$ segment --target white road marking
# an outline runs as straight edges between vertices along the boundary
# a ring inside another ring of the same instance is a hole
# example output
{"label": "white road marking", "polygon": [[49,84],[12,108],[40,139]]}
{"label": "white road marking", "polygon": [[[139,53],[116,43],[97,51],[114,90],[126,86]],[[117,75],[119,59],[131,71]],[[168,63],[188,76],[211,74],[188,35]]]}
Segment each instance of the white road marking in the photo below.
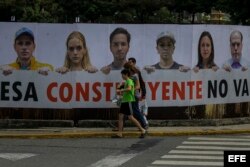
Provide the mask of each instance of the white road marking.
{"label": "white road marking", "polygon": [[247,141],[245,142],[249,141],[250,143],[250,139],[236,138],[219,138],[205,137],[191,137],[187,139],[190,140],[195,140],[210,141]]}
{"label": "white road marking", "polygon": [[197,149],[201,150],[199,149],[205,150],[203,149],[212,150],[250,150],[249,146],[248,148],[244,147],[245,148],[237,147],[225,147],[209,146],[178,146],[175,148],[182,149]]}
{"label": "white road marking", "polygon": [[121,155],[112,156],[108,156],[101,160],[95,163],[90,165],[89,167],[117,167],[128,161],[137,155],[138,154],[119,154]]}
{"label": "white road marking", "polygon": [[207,156],[206,154],[206,156],[190,155],[165,155],[160,158],[173,159],[180,159],[178,158],[187,159],[205,159],[209,160],[207,159],[212,160],[210,159],[215,160],[222,160],[225,158],[222,156]]}
{"label": "white road marking", "polygon": [[26,153],[0,153],[0,158],[6,159],[8,160],[15,161],[23,159],[32,157],[37,155],[38,154]]}
{"label": "white road marking", "polygon": [[203,154],[208,155],[206,154],[211,155],[211,154],[214,155],[222,155],[225,153],[222,151],[199,151],[185,150],[172,150],[168,153],[173,154],[196,154],[200,155]]}
{"label": "white road marking", "polygon": [[196,161],[170,161],[161,160],[157,160],[155,161],[151,164],[156,165],[180,165],[195,166],[222,166],[225,164],[222,162],[212,162]]}
{"label": "white road marking", "polygon": [[196,141],[192,142],[188,141],[185,141],[181,144],[189,145],[187,144],[192,145],[226,145],[233,146],[231,145],[238,146],[250,146],[250,142],[222,142],[206,141],[207,142],[203,141]]}
{"label": "white road marking", "polygon": [[245,136],[234,136],[229,138],[223,137],[199,137],[189,137],[187,141],[185,141],[180,145],[176,147],[176,149],[169,151],[168,154],[162,156],[160,160],[155,160],[151,165],[151,167],[156,166],[184,166],[198,167],[205,166],[224,166],[224,150],[250,150],[250,138]]}

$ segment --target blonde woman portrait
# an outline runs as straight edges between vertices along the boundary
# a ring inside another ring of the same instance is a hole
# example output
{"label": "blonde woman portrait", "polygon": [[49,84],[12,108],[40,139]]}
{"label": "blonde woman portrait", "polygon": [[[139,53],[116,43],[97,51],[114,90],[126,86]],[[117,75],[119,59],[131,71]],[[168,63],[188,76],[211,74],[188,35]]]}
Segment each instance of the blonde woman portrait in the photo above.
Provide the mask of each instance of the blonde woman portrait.
{"label": "blonde woman portrait", "polygon": [[[86,41],[84,36],[81,32],[77,31],[72,31],[67,38],[66,43],[66,52],[64,64],[62,67],[56,69],[56,72],[63,74],[64,74],[71,71],[86,71],[90,73],[94,73],[98,71],[97,68],[92,65],[90,59],[89,53],[87,48]],[[59,119],[69,119],[74,120],[74,125],[78,127],[78,121],[81,111],[81,109],[64,109],[62,110],[56,110],[60,113],[56,114],[61,118]]]}
{"label": "blonde woman portrait", "polygon": [[74,31],[68,35],[66,42],[66,52],[64,64],[62,67],[56,69],[56,71],[63,74],[70,71],[88,71],[86,72],[94,73],[98,71],[97,68],[92,65],[91,62],[84,35],[80,32],[78,31]]}

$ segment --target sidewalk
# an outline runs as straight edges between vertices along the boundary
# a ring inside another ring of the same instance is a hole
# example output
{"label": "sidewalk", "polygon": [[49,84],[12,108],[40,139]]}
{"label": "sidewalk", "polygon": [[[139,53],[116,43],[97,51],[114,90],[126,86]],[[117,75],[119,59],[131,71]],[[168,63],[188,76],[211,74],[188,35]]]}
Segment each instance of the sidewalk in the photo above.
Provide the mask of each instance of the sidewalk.
{"label": "sidewalk", "polygon": [[[79,122],[79,127],[73,127],[73,121],[58,121],[49,120],[51,121],[31,120],[0,120],[0,138],[70,138],[93,137],[110,137],[116,133],[112,131],[112,128],[108,125],[111,121],[97,120],[83,120]],[[245,118],[224,119],[220,120],[170,120],[166,121],[162,120],[156,120],[150,121],[150,127],[148,130],[148,136],[156,136],[160,137],[167,136],[195,135],[203,135],[226,134],[250,133],[250,118]],[[124,137],[138,137],[141,133],[136,128],[130,125],[132,124],[126,123],[124,130]],[[24,128],[27,123],[29,126],[28,128]]]}

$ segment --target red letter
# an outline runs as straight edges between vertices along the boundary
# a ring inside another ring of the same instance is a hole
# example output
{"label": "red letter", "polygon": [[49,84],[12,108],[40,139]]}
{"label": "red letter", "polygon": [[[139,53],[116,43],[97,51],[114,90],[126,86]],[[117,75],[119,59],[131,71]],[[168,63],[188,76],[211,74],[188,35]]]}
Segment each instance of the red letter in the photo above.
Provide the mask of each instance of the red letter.
{"label": "red letter", "polygon": [[168,88],[170,84],[170,82],[163,82],[162,85],[162,100],[169,100],[170,98],[168,94],[169,94],[169,88]]}
{"label": "red letter", "polygon": [[99,82],[97,82],[93,84],[93,92],[98,96],[94,97],[93,96],[93,101],[96,102],[101,100],[102,96],[101,92],[99,92],[101,91],[96,88],[101,86],[101,83]]}
{"label": "red letter", "polygon": [[105,93],[106,91],[106,95],[105,100],[107,101],[111,101],[111,87],[113,87],[113,83],[104,83],[103,85],[106,89]]}
{"label": "red letter", "polygon": [[[73,89],[70,83],[64,83],[60,86],[59,93],[60,97],[63,102],[69,102],[72,98],[73,93]],[[66,97],[64,97],[64,91],[66,87],[68,91],[68,96]]]}
{"label": "red letter", "polygon": [[57,102],[57,97],[52,96],[52,93],[51,95],[53,87],[57,87],[59,85],[55,82],[54,82],[50,84],[49,85],[47,89],[47,96],[49,100],[53,102]]}
{"label": "red letter", "polygon": [[193,91],[194,81],[189,81],[188,83],[187,81],[187,86],[189,86],[189,96],[190,100],[193,99]]}
{"label": "red letter", "polygon": [[83,97],[84,101],[89,101],[89,83],[85,83],[85,88],[84,90],[81,83],[76,83],[76,101],[80,101],[80,97]]}
{"label": "red letter", "polygon": [[196,94],[196,98],[198,99],[202,99],[202,81],[197,81],[196,88],[197,89]]}
{"label": "red letter", "polygon": [[155,87],[152,82],[148,82],[149,87],[151,91],[152,100],[156,100],[156,90],[158,89],[160,82],[156,82],[155,85]]}
{"label": "red letter", "polygon": [[185,82],[181,82],[181,88],[180,90],[179,86],[177,82],[173,82],[173,89],[172,87],[173,91],[173,100],[176,100],[177,96],[177,93],[182,101],[183,100],[185,99]]}

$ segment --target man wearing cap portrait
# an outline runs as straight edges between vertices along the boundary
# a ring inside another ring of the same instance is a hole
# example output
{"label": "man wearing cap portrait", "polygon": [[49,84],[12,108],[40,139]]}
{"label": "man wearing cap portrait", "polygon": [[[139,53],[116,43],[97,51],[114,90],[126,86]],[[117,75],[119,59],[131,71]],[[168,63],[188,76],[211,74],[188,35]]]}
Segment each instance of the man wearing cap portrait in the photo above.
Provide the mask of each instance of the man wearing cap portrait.
{"label": "man wearing cap portrait", "polygon": [[4,65],[0,67],[3,72],[4,75],[8,75],[12,73],[14,69],[15,70],[35,70],[39,73],[43,75],[48,75],[48,72],[53,70],[53,66],[49,64],[43,63],[37,61],[33,54],[34,51],[36,47],[34,40],[34,36],[33,32],[29,29],[25,27],[19,29],[15,34],[14,48],[17,54],[17,58],[16,61],[6,65]]}
{"label": "man wearing cap portrait", "polygon": [[[151,73],[156,71],[154,70],[178,70],[181,72],[186,72],[190,70],[190,68],[181,64],[177,63],[173,58],[173,54],[175,49],[175,45],[176,41],[173,34],[170,32],[162,32],[157,36],[156,43],[156,47],[157,51],[160,56],[160,60],[158,63],[151,65],[145,66],[144,69],[147,73]],[[170,107],[150,107],[151,112],[157,115],[161,115],[162,119],[171,117],[171,115],[173,115],[173,119],[188,118],[188,107],[185,106],[181,107],[174,106]],[[172,113],[170,114],[165,111],[169,111]],[[163,114],[163,113],[167,113],[168,114]]]}
{"label": "man wearing cap portrait", "polygon": [[180,64],[174,61],[173,56],[173,55],[175,48],[175,41],[176,43],[174,36],[171,32],[162,32],[157,36],[156,43],[156,47],[157,51],[160,56],[160,61],[157,63],[153,65],[148,65],[143,68],[149,73],[156,71],[154,70],[165,69],[176,69],[182,72],[186,72],[191,69],[190,68],[186,66]]}
{"label": "man wearing cap portrait", "polygon": [[[53,71],[53,66],[49,64],[43,63],[37,61],[33,54],[34,51],[36,47],[34,40],[34,36],[33,32],[29,29],[25,27],[24,27],[20,29],[15,33],[14,48],[17,54],[17,60],[9,64],[1,66],[0,68],[3,72],[4,75],[9,75],[15,70],[31,70],[38,71],[38,73],[44,75],[48,75],[48,71]],[[23,108],[6,108],[2,109],[2,107],[0,110],[9,118],[14,118],[19,117],[23,119],[39,118],[40,119],[45,111],[47,112],[51,109],[45,109]]]}

